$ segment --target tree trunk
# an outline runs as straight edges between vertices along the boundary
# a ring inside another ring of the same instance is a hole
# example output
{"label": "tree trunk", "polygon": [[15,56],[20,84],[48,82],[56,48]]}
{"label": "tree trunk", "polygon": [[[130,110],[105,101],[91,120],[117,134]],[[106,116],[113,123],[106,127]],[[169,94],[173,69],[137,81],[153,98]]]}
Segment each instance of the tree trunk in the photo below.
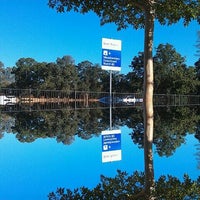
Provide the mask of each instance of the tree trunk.
{"label": "tree trunk", "polygon": [[154,11],[152,7],[154,1],[150,0],[149,0],[149,4],[147,6],[145,10],[145,31],[144,52],[144,145],[145,177],[145,193],[148,197],[148,199],[154,199],[152,195],[152,193],[154,189],[154,178],[153,157],[152,147],[153,137],[153,129],[154,125],[153,110],[153,57],[152,53],[153,45],[154,20]]}

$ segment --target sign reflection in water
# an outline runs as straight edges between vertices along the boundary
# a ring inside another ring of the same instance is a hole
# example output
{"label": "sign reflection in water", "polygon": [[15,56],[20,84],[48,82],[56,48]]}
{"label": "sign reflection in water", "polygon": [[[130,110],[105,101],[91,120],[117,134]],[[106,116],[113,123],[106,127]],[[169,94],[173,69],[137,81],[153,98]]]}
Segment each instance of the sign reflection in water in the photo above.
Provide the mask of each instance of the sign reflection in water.
{"label": "sign reflection in water", "polygon": [[[75,101],[77,102],[50,104],[32,105],[32,102],[26,104],[14,105],[10,106],[20,109],[13,112],[5,113],[2,112],[2,120],[5,115],[5,122],[1,127],[6,127],[10,124],[12,128],[7,135],[3,129],[3,136],[0,141],[0,161],[1,165],[0,178],[0,189],[1,187],[0,199],[13,200],[20,200],[24,199],[35,200],[43,200],[51,191],[55,191],[57,187],[66,187],[72,189],[85,185],[84,186],[92,188],[99,183],[99,178],[101,174],[105,175],[109,177],[114,177],[117,169],[131,173],[134,171],[143,171],[144,167],[142,135],[142,109],[135,106],[129,106],[128,110],[121,109],[121,104],[112,105],[113,117],[113,125],[109,126],[109,108],[107,103],[100,111],[97,102],[88,102],[88,108],[84,107],[84,101]],[[195,137],[193,128],[199,127],[199,111],[198,107],[189,107],[183,106],[187,103],[196,105],[199,101],[199,97],[194,97],[174,95],[169,96],[165,95],[157,95],[155,100],[159,100],[156,104],[154,142],[153,146],[154,154],[154,168],[156,181],[162,175],[168,174],[182,178],[184,173],[187,173],[192,179],[196,179],[199,175],[199,170],[197,170],[197,156],[199,144],[199,131],[197,131]],[[102,146],[102,130],[113,130],[115,140],[123,140],[118,143],[123,151],[122,160],[119,162],[110,162],[102,163],[101,161],[103,144]],[[120,129],[122,134],[117,134],[114,129]],[[25,109],[30,111],[29,112],[19,113],[20,111]],[[13,117],[9,124],[7,121],[8,117]],[[98,122],[100,126],[96,127],[94,122]],[[80,134],[76,134],[76,130],[81,130]],[[71,111],[65,112],[69,106]],[[116,95],[114,96],[125,97],[125,95]],[[86,120],[87,115],[91,121]],[[43,121],[45,126],[47,128],[42,127]],[[48,110],[48,112],[40,112],[40,111]],[[28,139],[34,139],[33,143]],[[1,106],[2,109],[8,106]],[[128,106],[123,104],[123,108]],[[14,126],[18,128],[13,130]],[[77,107],[73,107],[74,103]]]}
{"label": "sign reflection in water", "polygon": [[121,130],[108,130],[106,131],[102,131],[102,162],[109,162],[116,161],[120,161],[122,157],[121,144]]}

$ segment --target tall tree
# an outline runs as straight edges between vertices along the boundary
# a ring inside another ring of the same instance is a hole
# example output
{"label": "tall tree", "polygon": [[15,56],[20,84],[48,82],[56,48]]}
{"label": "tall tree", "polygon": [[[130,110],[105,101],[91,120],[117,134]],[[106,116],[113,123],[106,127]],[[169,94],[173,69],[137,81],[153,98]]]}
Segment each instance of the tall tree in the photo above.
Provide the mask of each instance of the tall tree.
{"label": "tall tree", "polygon": [[[148,156],[148,149],[153,149],[148,145],[152,145],[153,135],[153,63],[152,54],[153,42],[154,24],[154,20],[157,19],[162,25],[166,24],[169,25],[177,22],[182,19],[185,26],[192,20],[198,20],[200,23],[200,4],[199,0],[156,0],[158,1],[150,0],[137,0],[129,1],[131,0],[120,1],[116,0],[110,1],[95,0],[97,1],[87,0],[49,0],[49,7],[54,8],[59,12],[67,12],[71,10],[82,13],[86,13],[92,11],[96,13],[101,19],[101,24],[109,23],[113,22],[118,26],[118,30],[132,26],[137,29],[140,28],[145,28],[144,53],[144,114],[145,136],[145,144],[147,152],[145,152],[145,173],[147,174],[146,179],[146,189],[151,188],[147,186],[152,184],[152,157],[151,152]],[[151,191],[149,190],[146,192],[151,193]]]}
{"label": "tall tree", "polygon": [[12,73],[12,68],[10,67],[5,67],[3,63],[0,61],[0,88],[5,87],[7,87],[14,82],[15,79],[13,74]]}
{"label": "tall tree", "polygon": [[79,82],[78,86],[78,90],[85,91],[91,91],[100,92],[102,87],[102,78],[101,71],[102,71],[99,65],[94,65],[90,62],[88,61],[84,61],[80,63],[79,63],[77,67],[80,84]]}
{"label": "tall tree", "polygon": [[[200,80],[200,31],[198,31],[197,35],[198,33],[197,45],[196,43],[197,51],[197,55],[196,53],[197,57],[199,57],[198,61],[196,62],[195,63],[196,72],[198,80]],[[198,86],[197,92],[199,95],[200,90],[200,86]]]}
{"label": "tall tree", "polygon": [[62,58],[58,58],[56,62],[57,66],[57,73],[60,75],[56,76],[58,83],[58,84],[56,88],[57,89],[69,91],[70,90],[75,90],[77,87],[78,77],[78,73],[75,67],[75,64],[73,58],[70,56],[63,56]]}
{"label": "tall tree", "polygon": [[[198,62],[196,62],[196,68],[188,66],[186,66],[186,59],[179,54],[173,46],[167,43],[168,44],[159,44],[156,48],[156,52],[153,58],[154,64],[154,92],[157,94],[194,94],[199,84],[198,77],[199,77],[200,71],[198,68]],[[144,55],[141,51],[137,54],[139,55],[134,57],[131,63],[130,67],[132,68],[132,72],[129,72],[126,77],[128,83],[130,87],[134,89],[134,91],[141,91],[142,87],[143,76],[144,66]]]}
{"label": "tall tree", "polygon": [[[134,194],[137,194],[140,190],[145,184],[145,180],[144,173],[136,171],[131,174],[118,170],[115,177],[107,177],[101,174],[100,181],[94,188],[88,188],[84,186],[72,190],[65,188],[59,187],[55,192],[51,192],[47,195],[49,200],[68,199],[86,199],[90,200],[97,199],[112,199],[135,200],[142,200],[150,198],[139,197],[135,198]],[[160,176],[156,182],[155,187],[154,196],[156,197],[155,199],[169,200],[174,199],[180,200],[185,199],[195,199],[195,200],[200,198],[200,177],[197,177],[197,179],[193,180],[185,173],[181,181],[178,178],[171,175],[164,175]],[[133,194],[132,196],[131,191]]]}
{"label": "tall tree", "polygon": [[200,57],[200,31],[197,32],[198,36],[197,43],[196,45],[197,49],[197,56]]}
{"label": "tall tree", "polygon": [[142,88],[143,82],[144,66],[144,54],[143,52],[139,52],[138,55],[139,56],[135,56],[132,61],[130,66],[129,66],[132,70],[132,72],[129,72],[127,75],[127,80],[129,84],[135,93],[136,92],[142,92],[143,90],[143,86]]}
{"label": "tall tree", "polygon": [[0,61],[0,89],[3,85],[4,87],[5,78],[4,74],[5,74],[4,64]]}
{"label": "tall tree", "polygon": [[193,67],[187,67],[185,63],[185,58],[180,55],[171,44],[160,44],[156,49],[156,53],[153,59],[154,59],[154,89],[157,94],[194,94],[196,87],[198,83],[196,76],[195,68]]}
{"label": "tall tree", "polygon": [[23,88],[21,89],[32,87],[33,73],[34,75],[33,67],[38,63],[32,58],[20,58],[16,63],[16,67],[13,68],[12,73],[15,74],[15,86],[18,88]]}

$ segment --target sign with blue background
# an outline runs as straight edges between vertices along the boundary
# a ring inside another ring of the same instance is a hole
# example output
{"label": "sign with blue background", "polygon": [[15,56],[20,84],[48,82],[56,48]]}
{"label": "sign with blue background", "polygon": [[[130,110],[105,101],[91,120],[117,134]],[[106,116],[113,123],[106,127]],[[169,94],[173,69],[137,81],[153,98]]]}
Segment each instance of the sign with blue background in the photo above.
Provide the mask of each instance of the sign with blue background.
{"label": "sign with blue background", "polygon": [[117,150],[121,149],[121,134],[117,133],[118,134],[112,133],[114,134],[110,134],[102,135],[102,151],[110,151]]}
{"label": "sign with blue background", "polygon": [[119,130],[111,130],[109,131],[102,131],[102,162],[107,162],[121,160],[121,131]]}
{"label": "sign with blue background", "polygon": [[112,39],[102,38],[102,69],[107,70],[120,71],[121,69],[121,40],[116,40]]}

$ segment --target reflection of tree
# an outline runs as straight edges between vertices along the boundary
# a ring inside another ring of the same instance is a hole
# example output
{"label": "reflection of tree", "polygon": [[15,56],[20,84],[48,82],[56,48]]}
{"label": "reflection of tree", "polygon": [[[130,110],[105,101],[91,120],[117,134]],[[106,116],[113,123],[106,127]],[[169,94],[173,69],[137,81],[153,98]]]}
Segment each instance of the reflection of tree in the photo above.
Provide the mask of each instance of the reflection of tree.
{"label": "reflection of tree", "polygon": [[66,112],[58,111],[56,112],[36,112],[26,113],[28,112],[21,113],[17,113],[15,116],[16,120],[16,124],[13,128],[13,132],[17,133],[16,134],[17,139],[22,142],[32,142],[38,138],[48,138],[46,137],[55,138],[59,142],[63,142],[64,144],[68,144],[72,143],[74,135],[74,131],[75,133],[77,126],[77,120],[72,118],[74,117],[70,111]]}
{"label": "reflection of tree", "polygon": [[91,110],[82,110],[78,111],[70,110],[65,109],[67,110],[63,110],[48,112],[21,112],[14,114],[14,117],[16,122],[14,126],[13,125],[12,130],[16,135],[17,139],[22,142],[32,142],[38,138],[56,138],[57,142],[61,142],[64,144],[71,144],[74,140],[75,134],[84,139],[88,139],[100,133],[102,129],[105,130],[108,119],[104,119],[102,111],[97,109]]}
{"label": "reflection of tree", "polygon": [[200,169],[200,144],[197,144],[196,147],[197,153],[196,151],[195,157],[196,155],[197,164],[197,168]]}
{"label": "reflection of tree", "polygon": [[[73,142],[75,134],[83,139],[89,139],[100,134],[102,130],[110,129],[109,119],[109,108],[103,109],[96,108],[94,109],[81,109],[79,110],[65,109],[53,111],[21,112],[2,114],[0,128],[3,136],[3,132],[15,133],[19,141],[24,142],[32,142],[39,138],[56,138],[57,141],[66,144],[70,144]],[[116,127],[126,125],[129,127],[131,127],[135,124],[142,119],[141,109],[136,110],[128,109],[113,109],[112,125]],[[132,118],[135,120],[130,120]]]}
{"label": "reflection of tree", "polygon": [[[126,172],[118,171],[116,176],[113,178],[101,176],[101,181],[95,188],[91,189],[85,187],[81,187],[74,190],[73,191],[69,189],[59,188],[55,192],[51,192],[48,196],[49,200],[56,200],[61,199],[65,200],[70,199],[110,199],[139,200],[143,200],[147,198],[137,196],[138,192],[144,187],[144,173],[139,172],[135,171],[133,174],[129,175]],[[165,200],[172,199],[200,199],[200,177],[196,180],[192,181],[188,175],[184,175],[182,182],[177,178],[169,175],[167,176],[162,176],[155,182],[155,186],[154,195],[156,199],[161,199]]]}
{"label": "reflection of tree", "polygon": [[10,133],[12,132],[12,128],[11,128],[15,123],[15,122],[14,118],[10,117],[9,115],[3,114],[1,112],[0,117],[0,139],[3,138],[5,132]]}
{"label": "reflection of tree", "polygon": [[[196,156],[197,164],[197,168],[200,169],[200,144],[195,145],[196,147],[196,151],[197,151],[195,155]],[[195,137],[200,143],[200,121],[198,121],[198,123],[196,127]]]}
{"label": "reflection of tree", "polygon": [[163,108],[156,109],[155,120],[155,131],[154,144],[156,145],[156,149],[159,155],[162,156],[171,156],[180,145],[185,142],[185,138],[186,134],[195,132],[195,128],[198,121],[199,115],[195,112],[195,108],[183,107],[174,107],[169,110],[167,110]]}
{"label": "reflection of tree", "polygon": [[[131,129],[137,125],[137,124],[142,122],[143,124],[143,119],[142,108],[137,108],[137,107],[135,108],[130,108],[132,109],[128,108],[127,109],[121,108],[123,109],[117,109],[118,112],[113,112],[113,115],[118,115],[119,120],[120,118],[121,124],[121,125],[125,125],[130,128],[131,128]],[[117,122],[115,121],[114,121],[115,123]]]}
{"label": "reflection of tree", "polygon": [[[154,136],[153,143],[156,147],[156,149],[157,153],[161,156],[168,156],[172,155],[179,146],[185,142],[185,137],[187,133],[194,133],[197,124],[199,119],[199,116],[197,112],[196,113],[196,108],[182,107],[172,107],[170,108],[163,107],[159,108],[155,108],[155,112],[154,121],[155,125],[154,132]],[[131,137],[134,143],[138,144],[139,148],[143,148],[144,130],[142,121],[141,121],[137,123],[132,123],[132,130]]]}
{"label": "reflection of tree", "polygon": [[80,137],[83,139],[89,139],[93,137],[94,135],[98,136],[100,132],[101,134],[102,129],[105,125],[105,124],[102,120],[103,116],[103,112],[101,110],[97,109],[93,110],[87,109],[86,110],[82,110],[77,113],[79,120],[77,133],[79,137]]}
{"label": "reflection of tree", "polygon": [[198,121],[198,123],[196,127],[195,135],[195,139],[196,137],[200,143],[200,121]]}
{"label": "reflection of tree", "polygon": [[[1,123],[1,132],[12,132],[16,133],[16,137],[22,142],[32,142],[38,138],[54,138],[59,142],[66,144],[71,144],[74,140],[75,135],[84,139],[89,139],[95,136],[98,136],[101,131],[109,128],[109,109],[97,109],[68,110],[64,109],[59,111],[41,112],[20,112],[8,115],[2,114]],[[153,144],[156,146],[157,153],[161,156],[170,156],[181,144],[185,142],[185,137],[187,133],[195,133],[195,138],[200,138],[198,128],[199,120],[198,110],[194,107],[168,107],[170,108],[161,107],[159,108],[155,108],[155,112],[154,123],[155,123]],[[142,112],[141,108],[125,109],[125,108],[112,109],[112,124],[116,127],[125,125],[132,129],[131,137],[134,143],[138,145],[139,148],[143,148],[144,134],[144,128]]]}
{"label": "reflection of tree", "polygon": [[139,148],[143,148],[144,146],[143,142],[144,140],[144,126],[142,122],[137,124],[136,124],[134,128],[132,130],[131,137],[134,143],[137,144],[138,144]]}
{"label": "reflection of tree", "polygon": [[[192,181],[188,175],[184,175],[182,182],[177,178],[169,175],[167,176],[161,176],[158,180],[154,180],[153,156],[152,147],[153,140],[151,140],[147,137],[143,137],[144,147],[145,173],[134,172],[133,174],[129,175],[125,172],[118,171],[116,176],[113,178],[106,177],[102,175],[101,177],[101,181],[95,188],[91,189],[85,187],[81,187],[73,190],[61,188],[57,188],[56,192],[51,192],[48,196],[49,200],[62,199],[128,199],[126,200],[133,199],[141,200],[146,199],[200,199],[200,177],[196,180]],[[179,116],[184,113],[190,114],[191,111],[186,109],[175,109],[175,115],[171,114],[171,119],[177,119],[176,114]],[[138,134],[144,131],[143,124],[135,121],[135,127],[133,132]],[[183,114],[176,122],[180,122],[184,119]],[[187,125],[187,130],[193,130],[193,123],[192,125],[192,129]],[[196,119],[196,115],[192,116],[192,120]],[[172,134],[176,130],[180,130],[174,128]],[[183,128],[182,124],[179,126]],[[162,123],[162,120],[158,121]],[[185,132],[182,133],[185,135]],[[166,129],[164,128],[162,131]]]}

